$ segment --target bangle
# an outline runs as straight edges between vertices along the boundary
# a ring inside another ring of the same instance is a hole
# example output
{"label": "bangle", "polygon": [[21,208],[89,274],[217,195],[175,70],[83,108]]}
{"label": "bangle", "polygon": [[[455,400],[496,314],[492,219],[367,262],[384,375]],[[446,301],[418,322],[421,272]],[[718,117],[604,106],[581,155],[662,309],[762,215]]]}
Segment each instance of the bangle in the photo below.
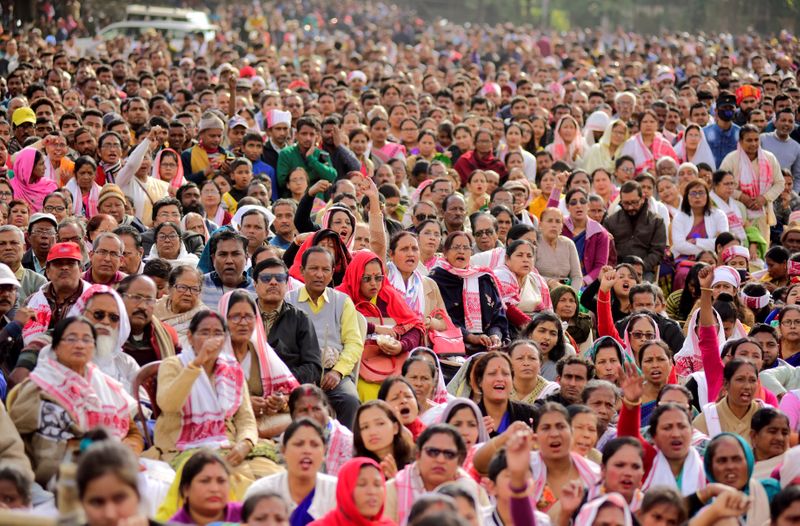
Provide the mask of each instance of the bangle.
{"label": "bangle", "polygon": [[629,400],[625,397],[623,397],[623,402],[630,406],[637,406],[641,405],[641,400],[633,401]]}
{"label": "bangle", "polygon": [[713,288],[701,287],[701,292],[712,292],[713,294]]}
{"label": "bangle", "polygon": [[509,483],[509,488],[511,492],[513,497],[520,497],[525,496],[526,493],[529,487],[529,483],[526,479],[525,485],[521,488],[516,488],[512,486],[510,482]]}

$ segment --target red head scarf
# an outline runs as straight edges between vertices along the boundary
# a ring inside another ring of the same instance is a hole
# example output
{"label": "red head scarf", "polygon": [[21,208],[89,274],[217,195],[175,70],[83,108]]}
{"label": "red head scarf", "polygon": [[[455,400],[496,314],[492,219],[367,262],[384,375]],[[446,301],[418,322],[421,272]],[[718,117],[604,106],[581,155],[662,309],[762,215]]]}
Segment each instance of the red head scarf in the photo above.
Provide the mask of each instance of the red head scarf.
{"label": "red head scarf", "polygon": [[354,493],[362,467],[369,466],[377,468],[384,483],[384,502],[385,500],[385,479],[378,463],[371,459],[363,457],[356,457],[345,463],[338,472],[338,479],[336,492],[337,502],[337,508],[331,511],[321,519],[313,522],[310,526],[395,526],[395,522],[388,518],[383,516],[384,506],[381,506],[378,516],[370,518],[365,517],[359,512],[354,499]]}
{"label": "red head scarf", "polygon": [[[346,271],[341,285],[336,289],[349,295],[356,305],[356,309],[366,316],[373,316],[374,312],[363,306],[363,302],[370,302],[371,298],[367,298],[362,295],[360,286],[366,265],[374,261],[380,264],[383,275],[388,276],[385,266],[378,256],[369,250],[362,250],[355,253]],[[395,320],[398,327],[404,326],[407,330],[414,327],[424,331],[424,326],[421,318],[407,306],[403,296],[390,284],[388,279],[384,279],[378,294],[378,298],[386,303],[388,316]]]}
{"label": "red head scarf", "polygon": [[326,238],[332,239],[335,245],[334,254],[334,272],[339,271],[343,271],[351,261],[351,256],[349,251],[342,241],[338,233],[329,229],[322,229],[312,235],[307,237],[296,253],[294,261],[289,271],[290,276],[304,283],[304,281],[301,270],[303,253],[310,247],[318,245],[321,239]]}

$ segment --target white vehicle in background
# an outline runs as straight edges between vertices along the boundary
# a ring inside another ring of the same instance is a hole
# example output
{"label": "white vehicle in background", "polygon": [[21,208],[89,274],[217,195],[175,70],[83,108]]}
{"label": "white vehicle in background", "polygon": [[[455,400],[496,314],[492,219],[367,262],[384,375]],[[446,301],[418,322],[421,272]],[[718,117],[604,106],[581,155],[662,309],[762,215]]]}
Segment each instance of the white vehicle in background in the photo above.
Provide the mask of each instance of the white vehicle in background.
{"label": "white vehicle in background", "polygon": [[127,6],[124,21],[113,23],[99,30],[96,36],[92,38],[79,38],[76,42],[78,49],[84,54],[96,54],[105,50],[104,42],[123,36],[135,41],[145,34],[154,33],[160,34],[172,49],[179,50],[183,48],[185,37],[202,33],[205,41],[210,41],[215,38],[218,27],[211,24],[206,14],[202,12],[175,8],[134,5]]}

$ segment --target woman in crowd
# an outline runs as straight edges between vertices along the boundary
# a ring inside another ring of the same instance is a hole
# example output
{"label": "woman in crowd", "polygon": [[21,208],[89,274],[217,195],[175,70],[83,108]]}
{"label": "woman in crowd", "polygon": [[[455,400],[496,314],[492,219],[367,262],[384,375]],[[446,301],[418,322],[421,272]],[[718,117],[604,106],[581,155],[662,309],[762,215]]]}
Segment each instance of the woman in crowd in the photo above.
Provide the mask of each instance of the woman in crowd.
{"label": "woman in crowd", "polygon": [[657,114],[651,109],[647,109],[638,115],[638,125],[639,131],[628,139],[624,144],[621,153],[632,157],[636,165],[636,174],[647,171],[655,174],[656,162],[663,157],[670,157],[677,162],[678,158],[671,144],[658,132],[659,122]]}
{"label": "woman in crowd", "polygon": [[182,467],[179,488],[180,497],[183,503],[181,509],[170,519],[169,523],[203,526],[213,523],[222,522],[239,522],[241,518],[241,510],[242,504],[238,502],[229,502],[231,475],[229,468],[221,457],[209,450],[201,450],[194,453]]}
{"label": "woman in crowd", "polygon": [[414,440],[419,436],[426,427],[419,418],[420,414],[420,405],[416,397],[414,389],[410,382],[403,377],[399,376],[390,376],[381,384],[377,395],[377,399],[385,401],[397,414],[400,421],[411,434]]}
{"label": "woman in crowd", "polygon": [[242,524],[248,526],[290,526],[289,519],[290,514],[288,504],[277,492],[271,491],[266,491],[253,494],[245,500],[242,506],[241,515]]}
{"label": "woman in crowd", "polygon": [[591,180],[592,182],[591,193],[602,198],[604,204],[607,210],[617,199],[619,194],[619,188],[612,182],[611,171],[607,170],[604,168],[597,168],[591,172]]}
{"label": "woman in crowd", "polygon": [[561,188],[558,176],[554,171],[549,169],[540,173],[537,177],[536,184],[540,191],[539,196],[532,200],[527,211],[538,219],[540,219],[542,212],[549,206],[553,206],[562,199]]}
{"label": "woman in crowd", "polygon": [[335,474],[341,466],[353,456],[353,432],[338,421],[333,415],[327,396],[321,388],[311,384],[303,384],[293,390],[288,400],[289,413],[293,421],[306,416],[316,421],[324,429],[327,445],[324,468],[324,472],[328,474]]}
{"label": "woman in crowd", "polygon": [[721,233],[729,230],[728,220],[723,211],[712,207],[712,201],[709,197],[709,192],[705,183],[699,180],[695,180],[686,185],[680,211],[672,220],[672,253],[676,259],[687,258],[693,259],[702,250],[713,250],[716,237]]}
{"label": "woman in crowd", "polygon": [[168,293],[157,302],[154,309],[154,316],[163,322],[168,324],[174,328],[181,342],[186,342],[189,325],[195,314],[209,308],[199,299],[202,291],[203,275],[194,266],[186,265],[177,265],[170,273],[168,281]]}
{"label": "woman in crowd", "polygon": [[199,258],[194,254],[187,251],[183,238],[183,232],[179,225],[174,222],[168,221],[159,224],[154,230],[154,236],[155,242],[152,246],[149,254],[148,259],[153,259],[158,258],[166,260],[174,267],[182,265],[197,266],[199,262]]}
{"label": "woman in crowd", "polygon": [[444,377],[438,355],[431,349],[424,347],[420,347],[413,349],[402,368],[402,375],[412,384],[421,409],[420,418],[425,425],[438,421],[445,404],[450,398],[445,386]]}
{"label": "woman in crowd", "polygon": [[480,476],[474,468],[473,463],[473,457],[480,446],[489,440],[489,435],[485,425],[484,418],[478,406],[471,400],[464,398],[454,398],[447,405],[442,414],[441,422],[452,426],[456,428],[464,441],[467,449],[467,454],[462,466],[476,481],[480,483]]}
{"label": "woman in crowd", "polygon": [[521,125],[515,122],[513,122],[506,127],[505,134],[505,148],[501,150],[500,155],[508,164],[508,154],[513,153],[517,153],[522,157],[523,163],[523,169],[526,179],[530,181],[535,180],[536,174],[536,158],[532,153],[522,148],[523,132]]}
{"label": "woman in crowd", "polygon": [[492,437],[502,434],[513,423],[519,421],[528,423],[533,417],[534,409],[531,405],[513,400],[511,394],[514,387],[514,374],[513,363],[507,354],[496,351],[490,351],[479,359],[474,368],[473,376],[475,384],[480,394],[480,401],[478,405],[485,418],[488,434]]}
{"label": "woman in crowd", "polygon": [[725,395],[722,399],[715,403],[709,403],[703,407],[703,412],[695,418],[693,424],[695,428],[712,438],[724,432],[736,433],[746,437],[750,437],[752,416],[762,406],[762,402],[755,398],[758,380],[758,370],[752,362],[739,358],[735,358],[726,364],[723,372]]}
{"label": "woman in crowd", "polygon": [[754,456],[754,477],[760,479],[769,478],[774,470],[784,462],[784,455],[790,447],[790,421],[786,414],[779,410],[772,407],[762,407],[752,416],[750,441]]}
{"label": "woman in crowd", "polygon": [[508,320],[511,325],[509,328],[512,333],[517,332],[525,326],[533,315],[537,312],[550,307],[549,289],[545,280],[538,272],[535,267],[536,247],[532,242],[524,239],[516,239],[508,244],[505,250],[505,260],[501,266],[494,268],[494,273],[500,285],[500,289]]}
{"label": "woman in crowd", "polygon": [[375,166],[372,160],[368,158],[369,142],[369,133],[365,127],[359,125],[348,133],[349,143],[350,148],[360,163],[360,172],[366,177],[370,178],[374,175]]}
{"label": "woman in crowd", "polygon": [[469,175],[476,170],[492,170],[499,174],[500,178],[504,179],[507,174],[506,168],[502,161],[494,156],[493,149],[493,133],[489,129],[481,128],[474,135],[474,149],[463,153],[458,159],[454,166],[460,177],[462,186],[466,185]]}
{"label": "woman in crowd", "polygon": [[340,237],[335,231],[328,229],[321,229],[307,236],[302,243],[300,247],[295,250],[293,249],[298,245],[294,242],[285,253],[283,259],[290,266],[289,273],[291,277],[302,282],[303,278],[301,269],[302,257],[304,252],[311,246],[320,246],[329,250],[334,256],[333,285],[340,285],[344,278],[345,272],[352,259],[350,252]]}
{"label": "woman in crowd", "polygon": [[289,369],[268,343],[260,311],[256,302],[250,294],[243,290],[234,290],[223,295],[219,302],[218,311],[227,322],[230,329],[231,348],[236,359],[242,367],[260,438],[271,438],[282,433],[291,421],[286,401],[288,396],[299,384]]}
{"label": "woman in crowd", "polygon": [[561,161],[572,167],[581,164],[582,158],[587,152],[588,148],[584,139],[580,132],[580,127],[576,119],[570,115],[566,115],[560,119],[555,128],[553,138],[553,142],[544,149],[552,155],[554,161]]}
{"label": "woman in crowd", "polygon": [[574,348],[566,342],[563,326],[560,319],[551,311],[544,311],[534,316],[531,322],[525,329],[525,335],[536,344],[540,352],[541,362],[540,375],[549,381],[554,381],[556,377],[556,363],[563,357],[569,354],[575,354]]}
{"label": "woman in crowd", "polygon": [[468,178],[466,186],[466,196],[467,214],[468,216],[476,212],[486,209],[490,202],[490,195],[486,192],[487,186],[487,181],[485,171],[477,170],[472,172]]}
{"label": "woman in crowd", "polygon": [[565,285],[560,285],[551,291],[551,297],[553,304],[553,310],[562,323],[567,323],[566,332],[569,337],[578,346],[577,351],[584,352],[590,348],[594,340],[593,329],[594,323],[591,315],[587,313],[581,312],[578,295],[573,288]]}
{"label": "woman in crowd", "polygon": [[454,232],[449,234],[444,244],[445,258],[430,274],[431,279],[437,283],[441,292],[449,315],[454,324],[460,328],[465,342],[471,349],[485,350],[498,348],[508,336],[508,324],[498,286],[491,269],[470,267],[470,257],[473,240],[471,235],[464,232]]}
{"label": "woman in crowd", "polygon": [[199,234],[202,238],[203,243],[206,244],[210,238],[210,234],[206,222],[202,216],[195,212],[189,212],[181,218],[180,227],[186,232],[191,232]]}
{"label": "woman in crowd", "polygon": [[700,271],[709,265],[702,262],[695,262],[689,270],[684,281],[684,285],[682,289],[675,290],[667,297],[666,304],[666,313],[672,319],[680,323],[685,323],[691,314],[695,306],[696,302],[700,299],[701,289],[698,278]]}
{"label": "woman in crowd", "polygon": [[680,210],[681,202],[681,194],[676,183],[674,178],[670,176],[662,176],[657,179],[656,187],[659,200],[666,206],[671,218],[674,218]]}
{"label": "woman in crowd", "polygon": [[401,231],[391,238],[389,245],[389,254],[390,260],[387,264],[388,279],[390,284],[403,295],[406,303],[411,310],[425,321],[426,328],[432,328],[436,330],[446,330],[448,317],[442,297],[438,287],[435,282],[423,274],[420,268],[420,249],[417,235],[407,231]]}
{"label": "woman in crowd", "polygon": [[538,255],[536,263],[536,268],[552,289],[559,284],[566,284],[579,291],[584,281],[581,265],[581,260],[574,242],[563,235],[563,216],[557,208],[547,208],[542,213],[540,223],[540,239],[537,247]]}
{"label": "woman in crowd", "polygon": [[359,457],[349,461],[339,470],[336,492],[336,507],[323,517],[310,524],[314,526],[395,526],[394,522],[383,514],[386,494],[385,477],[378,463],[372,459]]}
{"label": "woman in crowd", "polygon": [[320,468],[324,460],[326,443],[323,430],[318,423],[309,418],[300,418],[289,425],[283,435],[282,442],[282,452],[287,470],[259,479],[250,486],[245,495],[245,500],[259,493],[272,491],[278,493],[289,505],[290,515],[289,522],[291,526],[305,526],[315,520],[320,519],[337,506],[336,497],[336,477],[321,473]]}
{"label": "woman in crowd", "polygon": [[628,138],[628,127],[622,120],[614,119],[607,126],[602,136],[598,142],[590,147],[583,159],[582,168],[590,173],[598,168],[602,168],[609,171],[614,169],[615,161],[621,154],[621,150],[623,145]]}
{"label": "woman in crowd", "polygon": [[598,428],[600,424],[599,417],[592,408],[581,404],[573,404],[567,407],[570,418],[570,426],[572,434],[571,451],[577,452],[581,456],[600,465],[602,454],[596,448],[599,438]]}
{"label": "woman in crowd", "polygon": [[716,170],[716,164],[713,154],[703,131],[700,125],[693,123],[689,123],[683,133],[683,137],[675,146],[675,151],[678,163],[690,162],[696,166],[703,163],[711,167],[712,171]]}
{"label": "woman in crowd", "polygon": [[610,245],[610,236],[607,230],[599,223],[588,217],[588,194],[585,190],[577,188],[568,191],[565,199],[569,215],[563,222],[563,229],[562,234],[573,242],[577,251],[583,275],[582,286],[588,285],[593,281],[598,278],[601,268],[608,264]]}
{"label": "woman in crowd", "polygon": [[55,191],[46,196],[43,202],[43,212],[52,214],[55,217],[57,222],[59,223],[71,215],[70,202],[64,194],[58,191]]}
{"label": "woman in crowd", "polygon": [[766,273],[763,273],[760,281],[767,289],[771,293],[780,287],[788,286],[790,282],[790,276],[788,270],[789,260],[792,254],[785,247],[778,245],[772,247],[766,251],[764,258],[766,265]]}
{"label": "woman in crowd", "polygon": [[609,382],[614,385],[619,385],[621,377],[621,366],[626,361],[625,352],[622,344],[615,338],[600,333],[600,336],[594,343],[588,354],[589,358],[595,367],[595,375],[597,379],[604,380]]}
{"label": "woman in crowd", "polygon": [[[375,338],[377,345],[382,353],[391,356],[405,355],[414,348],[421,345],[424,337],[424,325],[421,317],[409,308],[403,296],[385,279],[386,271],[383,263],[378,256],[367,250],[357,251],[346,270],[341,285],[336,289],[347,294],[352,299],[358,312],[367,317],[367,336],[381,336]],[[370,400],[375,398],[380,384],[359,379],[359,390],[362,400]]]}
{"label": "woman in crowd", "polygon": [[22,149],[16,155],[13,166],[14,176],[10,181],[14,198],[25,202],[33,213],[40,212],[42,208],[43,200],[48,194],[56,190],[58,186],[54,181],[45,177],[45,155],[32,147]]}
{"label": "woman in crowd", "polygon": [[[630,290],[642,281],[634,266],[627,263],[620,263],[613,268],[609,266],[601,270],[600,279],[596,280],[584,290],[580,297],[581,305],[591,312],[598,313],[601,300],[610,302],[611,313],[614,323],[618,322],[631,314],[632,306],[630,299]],[[611,285],[611,289],[607,290],[608,296],[601,292],[604,275]]]}
{"label": "woman in crowd", "polygon": [[715,171],[712,177],[712,182],[713,186],[710,195],[711,199],[716,207],[724,213],[728,219],[729,231],[742,243],[747,244],[747,236],[746,229],[749,225],[747,219],[747,211],[745,206],[739,201],[733,198],[733,194],[736,189],[736,183],[732,173],[724,171]]}
{"label": "woman in crowd", "polygon": [[222,202],[222,192],[220,188],[213,179],[209,179],[200,183],[200,192],[201,196],[200,201],[207,219],[212,221],[219,227],[226,225],[230,222],[232,216],[226,209]]}
{"label": "woman in crowd", "polygon": [[537,345],[531,340],[516,340],[508,346],[508,353],[511,360],[514,379],[513,384],[512,399],[521,402],[533,405],[538,399],[543,399],[558,390],[558,384],[549,381],[540,375],[541,363],[541,354]]}
{"label": "woman in crowd", "polygon": [[128,448],[111,440],[105,440],[91,445],[81,454],[75,479],[79,498],[86,518],[86,526],[106,526],[110,524],[138,524],[150,526],[158,526],[156,522],[145,518],[140,515],[142,497],[139,488],[139,465],[135,456]]}
{"label": "woman in crowd", "polygon": [[386,496],[385,515],[400,524],[404,523],[415,500],[424,494],[447,482],[458,481],[479,496],[479,500],[482,505],[488,504],[488,500],[483,489],[460,468],[466,456],[466,446],[460,434],[451,426],[443,424],[435,424],[424,431],[417,440],[416,460],[399,471],[395,477],[386,484]]}
{"label": "woman in crowd", "polygon": [[672,353],[668,346],[661,340],[647,340],[640,347],[637,355],[638,363],[645,379],[641,408],[641,423],[643,427],[649,424],[650,415],[657,405],[657,398],[662,389],[668,382],[672,365]]}
{"label": "woman in crowd", "polygon": [[[7,404],[9,416],[23,439],[37,482],[45,487],[57,472],[61,460],[75,445],[70,439],[79,438],[97,426],[105,426],[115,438],[124,442],[134,453],[139,454],[143,448],[143,439],[132,417],[135,410],[135,402],[122,385],[100,371],[92,360],[95,352],[96,330],[84,317],[66,317],[55,324],[51,345],[41,350],[36,367],[25,381],[8,397]],[[54,415],[43,420],[40,415]]]}
{"label": "woman in crowd", "polygon": [[588,495],[590,500],[604,494],[615,493],[622,495],[633,513],[637,513],[642,506],[642,502],[645,496],[641,490],[644,471],[642,445],[633,437],[618,437],[608,442],[604,449],[601,464],[601,483],[589,489]]}
{"label": "woman in crowd", "polygon": [[442,245],[443,229],[442,225],[436,220],[432,219],[427,219],[418,224],[416,229],[418,234],[418,241],[420,256],[420,271],[427,275],[438,262],[442,259],[440,251]]}
{"label": "woman in crowd", "polygon": [[98,213],[91,218],[86,225],[86,242],[89,250],[91,250],[91,246],[97,236],[102,233],[107,232],[112,232],[119,226],[116,220],[110,215]]}
{"label": "woman in crowd", "polygon": [[155,157],[152,166],[151,177],[166,182],[169,186],[169,195],[174,196],[177,190],[186,183],[180,154],[173,149],[169,148],[162,148]]}
{"label": "woman in crowd", "polygon": [[197,448],[208,447],[227,448],[226,462],[234,468],[234,472],[249,480],[274,472],[278,467],[272,461],[260,455],[247,459],[258,442],[258,430],[243,371],[233,354],[228,326],[224,318],[211,310],[203,310],[194,316],[188,329],[187,342],[180,355],[165,359],[161,364],[158,374],[157,402],[162,412],[157,418],[154,432],[155,446],[147,452],[147,456],[176,464]]}
{"label": "woman in crowd", "polygon": [[400,421],[392,406],[381,400],[372,400],[361,405],[356,414],[353,438],[353,457],[367,457],[379,462],[384,473],[390,479],[394,477],[397,472],[413,461],[414,443],[410,433]]}
{"label": "woman in crowd", "polygon": [[88,219],[98,213],[98,199],[101,188],[95,181],[97,170],[97,165],[93,157],[83,155],[79,157],[75,162],[75,175],[67,182],[66,187],[72,195],[72,200],[74,204],[74,215],[78,217],[84,217]]}

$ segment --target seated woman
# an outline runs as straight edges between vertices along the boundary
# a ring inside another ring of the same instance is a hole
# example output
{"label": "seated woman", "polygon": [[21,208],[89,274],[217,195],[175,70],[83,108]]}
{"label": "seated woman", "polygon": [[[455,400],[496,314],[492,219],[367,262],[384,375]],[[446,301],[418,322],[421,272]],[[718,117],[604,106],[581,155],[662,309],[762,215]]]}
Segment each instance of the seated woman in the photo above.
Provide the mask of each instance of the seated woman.
{"label": "seated woman", "polygon": [[109,525],[107,512],[109,503],[113,503],[115,510],[114,518],[121,524],[139,524],[157,526],[157,523],[140,515],[142,500],[139,487],[139,465],[135,456],[128,448],[112,440],[105,440],[91,445],[88,449],[81,453],[75,478],[78,494],[86,519],[86,526],[105,526]]}
{"label": "seated woman", "polygon": [[567,407],[570,419],[569,421],[572,434],[571,451],[575,452],[583,457],[600,465],[602,454],[596,448],[599,438],[599,417],[592,408],[582,404],[573,404]]}
{"label": "seated woman", "polygon": [[626,123],[619,119],[613,119],[606,127],[600,140],[589,148],[581,163],[583,168],[590,173],[599,167],[609,171],[613,170],[615,166],[615,160],[621,156],[621,149],[623,145],[628,138],[628,128]]}
{"label": "seated woman", "polygon": [[394,479],[390,480],[386,486],[386,494],[385,515],[400,524],[404,524],[414,502],[425,493],[430,492],[446,482],[458,481],[479,497],[481,505],[488,505],[488,499],[483,489],[460,468],[466,456],[466,447],[461,436],[455,428],[446,424],[435,424],[424,431],[417,440],[416,460],[397,473]]}
{"label": "seated woman", "polygon": [[413,461],[414,444],[411,435],[402,424],[393,408],[383,400],[372,400],[361,405],[356,414],[353,439],[353,457],[366,457],[379,462],[384,474],[390,479],[394,477],[397,472]]}
{"label": "seated woman", "polygon": [[162,322],[168,324],[174,328],[182,345],[185,345],[188,332],[188,328],[192,318],[199,312],[208,308],[201,300],[203,277],[202,273],[194,266],[188,265],[180,265],[173,268],[168,279],[168,293],[157,302],[154,308],[153,315]]}
{"label": "seated woman", "polygon": [[293,259],[287,258],[288,249],[284,256],[284,261],[290,266],[289,273],[291,277],[302,282],[303,278],[301,269],[302,257],[303,253],[311,246],[320,246],[329,250],[334,256],[333,285],[341,285],[346,270],[352,259],[350,252],[342,241],[339,235],[332,230],[327,229],[323,229],[307,236],[300,247],[296,251]]}
{"label": "seated woman", "polygon": [[593,327],[594,323],[591,315],[580,311],[579,305],[579,298],[575,290],[568,286],[564,285],[560,285],[549,292],[554,305],[553,309],[555,313],[563,323],[566,322],[566,332],[568,336],[577,346],[577,351],[582,353],[588,350],[591,346],[594,340]]}
{"label": "seated woman", "polygon": [[136,406],[135,402],[122,385],[100,371],[92,361],[95,352],[96,330],[84,317],[66,317],[54,326],[51,346],[41,350],[36,366],[28,378],[10,392],[7,401],[9,416],[23,439],[37,482],[45,487],[56,473],[60,463],[67,453],[75,449],[85,433],[98,426],[105,426],[114,437],[124,442],[134,453],[139,454],[143,448],[143,438],[132,419]]}
{"label": "seated woman", "polygon": [[288,400],[289,413],[293,421],[305,417],[315,420],[325,431],[326,440],[328,444],[323,471],[328,474],[336,474],[341,466],[353,456],[353,433],[330,414],[332,410],[327,397],[322,389],[312,384],[303,384],[293,390]]}
{"label": "seated woman", "polygon": [[397,414],[400,421],[411,434],[414,441],[426,427],[419,418],[420,410],[420,406],[417,400],[414,389],[411,383],[403,377],[399,376],[390,376],[382,383],[378,392],[377,399],[387,402]]}
{"label": "seated woman", "polygon": [[588,488],[587,498],[591,501],[603,494],[616,493],[621,494],[633,513],[638,512],[645,496],[641,490],[644,473],[642,445],[633,437],[618,437],[608,442],[604,449],[601,467],[601,479],[598,485]]}
{"label": "seated woman", "polygon": [[290,525],[295,526],[305,526],[336,508],[336,477],[323,474],[319,471],[325,456],[325,445],[324,431],[315,421],[308,418],[302,418],[292,422],[283,434],[283,455],[287,470],[260,479],[249,486],[244,499],[266,491],[275,491],[289,504],[290,516]]}
{"label": "seated woman", "polygon": [[682,324],[688,320],[697,301],[700,297],[700,287],[698,279],[698,275],[703,268],[709,266],[705,263],[698,261],[693,264],[686,275],[683,288],[675,290],[667,297],[666,304],[666,313],[672,319]]}
{"label": "seated woman", "polygon": [[490,439],[484,422],[484,418],[478,406],[471,400],[464,398],[455,398],[447,404],[441,418],[441,422],[455,427],[461,435],[467,449],[467,454],[462,466],[476,481],[480,483],[480,476],[474,468],[473,463],[474,454],[481,445]]}
{"label": "seated woman", "polygon": [[445,258],[430,274],[430,278],[438,284],[449,315],[454,324],[460,328],[469,354],[477,351],[498,348],[508,336],[508,323],[497,283],[491,269],[470,266],[470,256],[473,244],[472,236],[464,232],[451,232],[444,242]]}
{"label": "seated woman", "polygon": [[[424,335],[424,326],[421,317],[410,309],[402,296],[392,285],[385,281],[386,271],[383,263],[378,256],[367,250],[357,251],[348,266],[340,286],[336,289],[348,295],[353,300],[356,310],[367,318],[367,333],[364,338],[374,339],[380,352],[389,356],[396,356],[401,363],[412,349],[421,345]],[[370,400],[376,397],[380,384],[360,377],[358,387],[361,400]],[[366,357],[362,356],[362,368],[370,366],[364,363]]]}
{"label": "seated woman", "polygon": [[289,526],[289,518],[290,514],[288,504],[277,492],[271,491],[255,493],[243,502],[241,513],[242,524],[246,526]]}
{"label": "seated woman", "polygon": [[781,465],[790,446],[790,421],[787,415],[781,411],[772,407],[764,407],[756,411],[752,418],[750,441],[753,449],[755,465],[754,470],[754,477],[759,479],[771,477],[773,471]]}
{"label": "seated woman", "polygon": [[566,355],[575,354],[575,350],[566,340],[561,320],[551,311],[544,311],[537,314],[526,328],[524,332],[526,337],[531,339],[537,346],[540,352],[540,375],[547,381],[555,381],[557,373],[555,364]]}
{"label": "seated woman", "polygon": [[75,162],[74,177],[70,178],[66,185],[67,190],[71,193],[73,204],[73,212],[76,217],[84,217],[88,219],[98,212],[98,200],[101,187],[95,181],[97,170],[97,165],[93,157],[82,155]]}
{"label": "seated woman", "polygon": [[640,347],[637,355],[638,363],[645,379],[643,397],[642,395],[641,423],[642,427],[649,425],[650,415],[657,405],[657,399],[663,388],[668,383],[670,374],[673,365],[671,349],[661,340],[646,340]]}
{"label": "seated woman", "polygon": [[549,302],[547,281],[539,274],[535,267],[536,247],[532,242],[522,239],[517,239],[509,243],[505,251],[505,259],[502,265],[494,270],[495,275],[499,283],[503,301],[506,307],[506,312],[512,331],[522,329],[536,312],[543,310]]}
{"label": "seated woman", "polygon": [[336,496],[337,506],[325,516],[313,522],[312,526],[344,526],[350,524],[358,524],[374,526],[394,526],[394,522],[383,514],[386,495],[385,478],[378,463],[371,459],[358,457],[348,461],[338,473]]}
{"label": "seated woman", "polygon": [[588,357],[594,365],[596,378],[600,380],[604,380],[618,386],[621,379],[621,369],[622,365],[625,361],[625,352],[622,346],[615,338],[607,336],[600,336],[594,343],[588,353]]}
{"label": "seated woman", "polygon": [[[640,276],[633,265],[626,263],[621,263],[612,268],[616,271],[616,279],[610,293],[611,310],[613,319],[615,323],[630,315],[632,311],[632,307],[629,296],[630,289],[642,281]],[[601,280],[597,279],[584,289],[580,297],[580,302],[583,307],[590,312],[597,313],[599,300],[598,292],[601,284]],[[601,277],[605,272],[601,268]]]}
{"label": "seated woman", "polygon": [[563,218],[561,212],[556,208],[546,208],[541,214],[539,242],[537,248],[538,254],[536,267],[551,289],[560,284],[567,284],[577,291],[583,287],[583,273],[581,269],[581,261],[575,245],[571,239],[562,235],[563,229]]}
{"label": "seated woman", "polygon": [[512,368],[514,376],[513,389],[511,396],[513,400],[533,405],[538,399],[543,399],[558,390],[558,384],[547,380],[540,375],[541,363],[541,353],[536,343],[531,340],[516,340],[509,345],[507,351],[512,363]]}
{"label": "seated woman", "polygon": [[199,262],[199,258],[194,254],[188,252],[185,245],[182,241],[183,231],[177,223],[168,221],[159,224],[154,230],[154,236],[155,242],[152,246],[147,259],[161,258],[166,260],[174,267],[181,265],[197,266]]}
{"label": "seated woman", "polygon": [[423,274],[428,275],[429,271],[442,259],[440,251],[443,234],[443,227],[437,220],[431,219],[426,219],[419,223],[416,229],[418,234],[419,256],[420,262],[419,269]]}
{"label": "seated woman", "polygon": [[401,373],[413,387],[420,410],[420,418],[425,425],[436,422],[444,408],[443,404],[448,401],[449,395],[446,390],[441,369],[438,358],[432,350],[420,346],[412,351],[401,369]]}
{"label": "seated woman", "polygon": [[257,425],[242,369],[233,353],[228,326],[223,317],[212,311],[200,311],[191,321],[188,332],[187,344],[180,355],[165,359],[161,364],[158,375],[157,403],[162,411],[156,421],[154,435],[156,444],[144,455],[177,465],[196,448],[215,447],[226,450],[226,462],[233,467],[235,473],[250,481],[280,469],[273,461],[253,453],[259,437]]}
{"label": "seated woman", "polygon": [[299,384],[291,371],[267,342],[260,311],[256,302],[250,294],[243,290],[234,290],[223,295],[219,302],[218,311],[227,322],[230,329],[230,340],[233,354],[242,368],[258,428],[259,436],[263,438],[272,438],[282,433],[291,421],[286,401],[288,396]]}
{"label": "seated woman", "polygon": [[635,171],[637,175],[644,171],[656,173],[656,161],[666,156],[678,161],[678,157],[669,141],[658,131],[659,121],[657,114],[651,109],[647,109],[639,114],[638,121],[638,132],[631,136],[623,145],[621,154],[629,156],[633,158],[636,166]]}
{"label": "seated woman", "polygon": [[581,266],[583,277],[581,288],[590,284],[599,277],[602,267],[608,264],[611,239],[607,230],[599,223],[588,217],[588,194],[584,189],[577,188],[568,191],[565,199],[569,216],[564,219],[562,234],[573,242],[576,248]]}
{"label": "seated woman", "polygon": [[570,115],[565,115],[558,121],[553,134],[554,139],[552,143],[546,146],[545,150],[551,154],[554,161],[561,161],[565,163],[570,167],[581,165],[583,156],[587,153],[588,149],[586,142],[580,132],[580,127],[576,119]]}
{"label": "seated woman", "polygon": [[478,405],[481,412],[486,417],[485,422],[490,438],[501,434],[513,423],[519,421],[529,423],[534,413],[533,405],[512,400],[511,395],[514,377],[513,366],[508,354],[497,351],[490,351],[477,362],[473,372],[475,384],[482,396]]}
{"label": "seated woman", "polygon": [[706,404],[701,414],[694,419],[693,426],[700,431],[708,435],[711,439],[724,432],[735,433],[745,436],[750,436],[752,416],[764,403],[754,398],[758,379],[758,370],[752,362],[739,358],[735,358],[726,364],[723,372],[725,395],[719,402]]}
{"label": "seated woman", "polygon": [[238,502],[229,502],[231,472],[225,462],[216,454],[209,450],[199,450],[193,454],[182,467],[179,488],[180,497],[183,502],[181,509],[169,520],[169,524],[185,524],[203,526],[213,523],[224,522],[239,522],[241,518],[241,510],[242,504]]}
{"label": "seated woman", "polygon": [[21,200],[27,204],[31,213],[36,213],[42,210],[44,197],[57,189],[58,185],[51,179],[45,177],[46,167],[44,154],[31,146],[16,152],[13,164],[14,177],[9,181],[12,188],[14,200]]}

